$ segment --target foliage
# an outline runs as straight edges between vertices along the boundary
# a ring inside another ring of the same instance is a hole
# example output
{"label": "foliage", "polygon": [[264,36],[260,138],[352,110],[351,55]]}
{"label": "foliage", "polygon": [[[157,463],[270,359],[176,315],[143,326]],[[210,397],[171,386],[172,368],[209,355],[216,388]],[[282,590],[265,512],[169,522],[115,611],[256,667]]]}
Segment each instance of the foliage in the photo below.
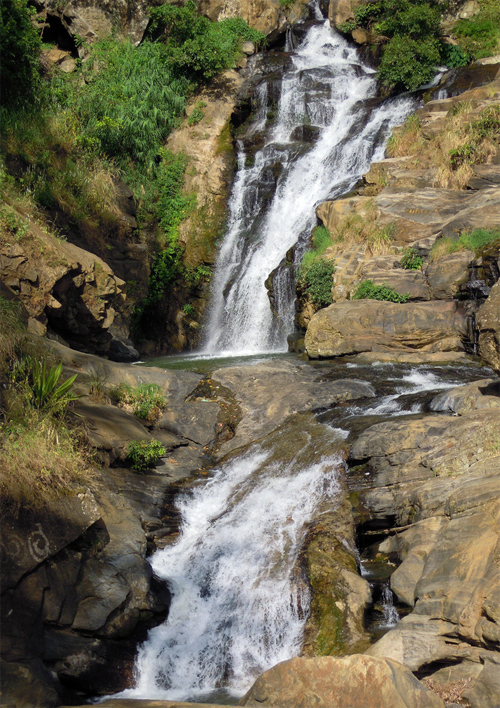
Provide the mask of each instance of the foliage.
{"label": "foliage", "polygon": [[453,29],[462,50],[474,59],[491,56],[497,52],[499,48],[500,32],[500,6],[497,0],[479,0],[479,12],[475,14],[470,18],[458,20]]}
{"label": "foliage", "polygon": [[466,126],[467,141],[450,150],[450,165],[452,170],[456,170],[465,163],[471,165],[483,162],[486,156],[484,142],[491,140],[498,140],[500,137],[500,105],[495,105],[484,108],[478,119],[472,122]]}
{"label": "foliage", "polygon": [[62,361],[58,365],[48,366],[46,358],[39,359],[28,355],[23,357],[16,362],[12,373],[13,381],[24,390],[29,404],[32,408],[50,416],[61,416],[66,410],[68,404],[79,398],[71,390],[76,379],[76,374],[59,384],[62,371]]}
{"label": "foliage", "polygon": [[375,285],[372,280],[366,280],[359,285],[352,299],[371,299],[391,302],[396,303],[406,303],[409,299],[409,294],[400,294],[392,287],[384,285]]}
{"label": "foliage", "polygon": [[322,255],[328,247],[332,245],[332,238],[329,229],[325,226],[320,226],[315,227],[312,232],[312,244],[314,252],[319,255]]}
{"label": "foliage", "polygon": [[146,41],[136,48],[131,42],[124,40],[118,42],[110,37],[95,42],[92,48],[90,60],[85,63],[84,76],[86,81],[76,93],[75,112],[79,119],[85,145],[101,151],[109,157],[118,158],[122,161],[125,153],[138,162],[150,165],[158,151],[159,146],[176,124],[177,119],[184,111],[189,85],[187,78],[173,72],[161,45]]}
{"label": "foliage", "polygon": [[140,418],[153,422],[159,418],[162,410],[166,407],[166,399],[159,385],[155,384],[139,384],[136,388],[123,383],[110,390],[110,397],[117,403],[126,406],[131,406],[134,414]]}
{"label": "foliage", "polygon": [[413,90],[431,80],[435,73],[435,67],[439,64],[440,58],[439,44],[435,38],[429,38],[422,41],[399,35],[392,38],[385,47],[378,71],[380,79],[389,87],[402,88]]}
{"label": "foliage", "polygon": [[423,264],[423,258],[419,256],[417,250],[414,248],[408,248],[403,250],[403,254],[401,260],[401,265],[404,269],[411,270],[420,270]]}
{"label": "foliage", "polygon": [[445,237],[437,240],[432,249],[430,255],[430,260],[434,261],[445,255],[464,250],[470,250],[479,254],[481,250],[493,244],[498,244],[500,247],[500,229],[477,229],[461,234],[458,238],[450,237]]}
{"label": "foliage", "polygon": [[183,310],[186,315],[190,317],[194,318],[196,314],[195,308],[191,304],[187,303],[183,305]]}
{"label": "foliage", "polygon": [[165,447],[159,441],[153,440],[149,442],[142,439],[142,441],[133,441],[128,447],[128,458],[132,468],[140,472],[144,472],[149,469],[154,467],[161,457],[166,454]]}
{"label": "foliage", "polygon": [[[378,35],[390,38],[384,46],[379,71],[379,76],[388,89],[405,89],[412,90],[429,81],[433,76],[438,65],[443,63],[451,68],[464,66],[475,56],[465,41],[459,46],[448,45],[441,41],[440,32],[441,14],[448,9],[449,2],[442,0],[381,0],[360,5],[354,13],[354,21],[350,20],[339,28],[343,32],[351,31],[357,27],[363,27]],[[457,23],[454,31],[464,33],[469,31],[469,20]],[[497,0],[480,0],[484,4],[492,4]],[[482,25],[475,32],[484,32]],[[476,21],[473,17],[471,24],[475,26]],[[496,33],[490,31],[490,38]],[[497,41],[490,39],[493,44]]]}
{"label": "foliage", "polygon": [[296,0],[280,0],[280,5],[285,11],[287,10],[294,5],[295,1]]}
{"label": "foliage", "polygon": [[214,23],[198,13],[194,0],[188,0],[185,5],[180,7],[168,4],[164,4],[150,9],[151,20],[149,30],[150,36],[155,37],[163,45],[168,64],[174,71],[196,82],[203,82],[233,65],[238,54],[242,41],[248,40],[261,44],[265,38],[263,34],[250,28],[246,22],[240,18],[230,18]]}
{"label": "foliage", "polygon": [[450,68],[458,68],[463,67],[469,64],[471,60],[471,56],[458,45],[442,43],[441,48],[441,60],[443,64]]}
{"label": "foliage", "polygon": [[203,101],[198,101],[195,105],[192,111],[187,120],[188,125],[193,126],[200,122],[204,118],[204,113],[203,109],[208,105]]}
{"label": "foliage", "polygon": [[312,253],[313,257],[303,261],[298,273],[298,282],[308,295],[315,306],[321,307],[326,307],[332,303],[332,291],[333,282],[332,277],[335,270],[335,264],[333,260],[327,259]]}
{"label": "foliage", "polygon": [[7,231],[17,241],[21,240],[28,232],[28,226],[25,221],[12,211],[7,209],[2,209],[0,212],[0,237],[4,235]]}
{"label": "foliage", "polygon": [[2,89],[2,102],[4,111],[14,108],[29,107],[36,99],[40,84],[40,66],[39,57],[41,50],[41,41],[37,29],[32,20],[36,10],[28,5],[28,0],[2,0],[0,7],[0,35],[2,39],[2,46],[0,68],[0,78]]}

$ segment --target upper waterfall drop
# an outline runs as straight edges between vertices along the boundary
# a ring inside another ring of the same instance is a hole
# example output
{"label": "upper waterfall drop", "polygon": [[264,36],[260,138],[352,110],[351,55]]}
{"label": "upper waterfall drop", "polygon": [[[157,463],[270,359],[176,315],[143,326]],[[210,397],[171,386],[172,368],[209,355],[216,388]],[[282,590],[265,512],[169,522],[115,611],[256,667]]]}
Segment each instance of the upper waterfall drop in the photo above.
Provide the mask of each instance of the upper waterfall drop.
{"label": "upper waterfall drop", "polygon": [[[325,21],[312,26],[291,58],[291,67],[284,71],[274,125],[267,131],[268,114],[275,109],[265,80],[259,85],[254,98],[258,108],[246,136],[263,137],[263,146],[255,154],[254,161],[247,160],[243,143],[238,143],[238,169],[230,200],[227,232],[219,253],[212,286],[212,300],[206,325],[204,353],[216,355],[234,355],[287,351],[286,337],[293,329],[295,285],[285,278],[279,278],[275,288],[275,317],[272,312],[265,281],[278,266],[290,248],[308,236],[316,223],[315,208],[318,203],[345,193],[369,167],[372,160],[382,158],[386,139],[392,127],[402,122],[412,109],[414,101],[407,97],[388,100],[373,108],[366,101],[376,95],[376,73],[362,64],[356,51]],[[312,144],[301,143],[296,138],[302,126],[318,137]],[[275,192],[269,200],[270,183]]]}

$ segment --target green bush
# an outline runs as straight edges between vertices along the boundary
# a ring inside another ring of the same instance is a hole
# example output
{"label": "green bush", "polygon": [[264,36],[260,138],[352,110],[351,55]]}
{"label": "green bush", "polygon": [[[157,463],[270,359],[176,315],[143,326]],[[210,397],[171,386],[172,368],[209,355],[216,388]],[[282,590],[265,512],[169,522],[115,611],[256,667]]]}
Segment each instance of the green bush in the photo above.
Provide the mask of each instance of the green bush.
{"label": "green bush", "polygon": [[318,225],[314,228],[312,232],[312,244],[314,252],[319,255],[322,255],[328,247],[332,245],[332,238],[329,229],[325,226]]}
{"label": "green bush", "polygon": [[459,20],[453,28],[462,49],[473,58],[477,59],[490,56],[496,52],[500,35],[500,29],[498,21],[478,15],[467,19]]}
{"label": "green bush", "polygon": [[203,101],[198,101],[194,107],[192,111],[187,120],[188,125],[193,126],[200,122],[204,116],[204,109],[207,104]]}
{"label": "green bush", "polygon": [[420,270],[423,264],[423,258],[419,256],[417,250],[413,248],[404,249],[402,257],[400,262],[403,268],[409,270]]}
{"label": "green bush", "polygon": [[471,60],[471,56],[458,45],[442,43],[441,48],[441,60],[443,64],[450,68],[457,68],[467,66]]}
{"label": "green bush", "polygon": [[335,265],[334,261],[318,256],[311,252],[305,255],[309,258],[304,258],[299,271],[298,278],[298,282],[310,298],[314,305],[320,308],[328,306],[332,303],[332,293],[333,281],[332,277],[335,270]]}
{"label": "green bush", "polygon": [[354,300],[363,299],[371,299],[391,302],[396,303],[406,303],[409,299],[409,294],[400,294],[392,287],[384,285],[375,285],[372,280],[366,280],[359,285],[353,297]]}
{"label": "green bush", "polygon": [[154,440],[149,442],[145,441],[134,441],[128,445],[127,456],[131,467],[137,471],[144,472],[151,468],[153,468],[161,457],[166,454],[166,448],[158,441]]}
{"label": "green bush", "polygon": [[2,44],[1,50],[0,77],[2,89],[2,103],[5,110],[22,107],[30,109],[37,98],[40,87],[40,62],[41,42],[39,32],[31,19],[36,12],[35,8],[28,6],[28,0],[2,0],[0,7],[0,33]]}
{"label": "green bush", "polygon": [[412,90],[430,81],[434,76],[436,67],[440,61],[440,51],[439,42],[433,37],[422,40],[398,35],[394,37],[385,45],[378,72],[381,80],[389,87]]}
{"label": "green bush", "polygon": [[182,7],[166,4],[150,9],[151,22],[149,29],[150,36],[155,37],[164,46],[168,64],[178,73],[196,82],[203,82],[233,65],[237,57],[242,42],[248,40],[261,44],[266,37],[261,33],[250,28],[246,22],[240,18],[229,18],[216,23],[199,14],[195,2],[188,0]]}
{"label": "green bush", "polygon": [[166,399],[159,385],[155,384],[139,384],[136,388],[123,383],[110,390],[110,397],[117,403],[131,406],[135,415],[139,418],[153,422],[159,418],[162,410],[166,407]]}

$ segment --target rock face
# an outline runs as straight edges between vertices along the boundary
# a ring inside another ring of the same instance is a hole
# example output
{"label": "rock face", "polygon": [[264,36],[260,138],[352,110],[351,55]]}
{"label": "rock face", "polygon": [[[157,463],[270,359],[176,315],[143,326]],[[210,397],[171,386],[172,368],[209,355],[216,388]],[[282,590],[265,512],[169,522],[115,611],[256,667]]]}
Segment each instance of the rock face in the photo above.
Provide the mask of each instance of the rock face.
{"label": "rock face", "polygon": [[72,0],[66,3],[62,3],[57,0],[37,0],[36,4],[44,19],[49,22],[54,22],[54,18],[58,19],[70,37],[80,36],[89,43],[117,32],[120,36],[129,37],[136,45],[140,42],[148,23],[147,9],[150,4],[145,0],[136,0],[132,3],[122,0],[109,0],[102,2],[95,0]]}
{"label": "rock face", "polygon": [[393,660],[378,660],[362,655],[353,655],[339,659],[332,657],[296,658],[280,663],[263,674],[238,704],[244,706],[266,706],[280,708],[308,708],[312,706],[334,708],[351,708],[355,707],[372,708],[444,708],[444,704],[440,698],[426,689],[404,666]]}
{"label": "rock face", "polygon": [[48,327],[73,345],[84,350],[108,355],[119,360],[136,360],[138,355],[126,338],[118,335],[118,340],[112,333],[116,327],[127,335],[128,331],[120,316],[125,298],[123,290],[124,283],[101,258],[70,243],[58,241],[35,224],[30,222],[28,234],[19,240],[2,239],[0,246],[0,276],[5,286],[18,295],[29,315],[29,329],[37,334],[45,334]]}
{"label": "rock face", "polygon": [[485,303],[480,308],[476,319],[479,336],[479,352],[482,358],[492,366],[496,371],[500,371],[500,280],[493,287],[489,296]]}
{"label": "rock face", "polygon": [[305,345],[308,356],[312,358],[341,356],[363,352],[386,351],[424,351],[430,353],[448,351],[463,351],[463,341],[467,332],[465,315],[457,304],[453,302],[399,304],[369,300],[354,301],[339,302],[319,311],[313,316],[306,332]]}
{"label": "rock face", "polygon": [[201,11],[211,19],[217,21],[232,17],[241,17],[252,27],[262,32],[273,39],[280,33],[284,32],[288,23],[292,24],[307,14],[307,2],[303,0],[296,0],[285,12],[279,0],[259,0],[251,2],[247,0],[230,0],[226,2],[219,0],[202,0],[200,7]]}
{"label": "rock face", "polygon": [[[459,417],[433,416],[405,421],[395,420],[373,426],[360,435],[351,448],[352,477],[348,477],[350,488],[357,488],[356,507],[362,517],[383,520],[389,527],[394,523],[402,529],[379,544],[379,551],[399,558],[401,562],[391,577],[391,587],[401,602],[414,609],[368,651],[369,655],[395,659],[414,671],[456,663],[452,680],[471,680],[464,694],[474,708],[492,708],[500,703],[500,687],[495,683],[500,661],[496,650],[500,636],[498,605],[500,582],[498,571],[500,548],[498,530],[500,515],[500,457],[498,444],[500,428],[500,401],[497,381],[485,380],[441,394],[431,404],[432,409],[456,412]],[[476,666],[478,670],[471,673],[470,666]]]}

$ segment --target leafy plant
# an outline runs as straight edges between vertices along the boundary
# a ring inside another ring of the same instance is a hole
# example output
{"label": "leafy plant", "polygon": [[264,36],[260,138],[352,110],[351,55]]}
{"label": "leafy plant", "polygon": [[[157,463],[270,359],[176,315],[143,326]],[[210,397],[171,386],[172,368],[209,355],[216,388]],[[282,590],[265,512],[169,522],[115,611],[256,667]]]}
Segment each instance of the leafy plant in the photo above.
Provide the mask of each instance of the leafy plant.
{"label": "leafy plant", "polygon": [[70,402],[76,400],[80,397],[70,391],[77,377],[76,374],[59,384],[62,371],[62,361],[57,365],[48,367],[47,362],[45,358],[40,359],[29,356],[25,356],[17,362],[13,372],[13,378],[15,382],[24,386],[27,393],[29,403],[35,409],[51,416],[62,415]]}
{"label": "leafy plant", "polygon": [[332,277],[335,270],[335,265],[334,261],[313,254],[314,258],[304,259],[298,274],[298,282],[308,295],[315,306],[321,307],[326,307],[332,303],[332,292],[333,281]]}
{"label": "leafy plant", "polygon": [[151,383],[149,384],[143,383],[135,387],[122,383],[110,390],[110,397],[119,404],[131,406],[134,413],[137,417],[153,422],[159,418],[162,410],[166,407],[166,399],[159,385]]}
{"label": "leafy plant", "polygon": [[419,256],[417,250],[414,248],[405,248],[400,262],[403,268],[409,270],[420,270],[423,264],[423,258]]}
{"label": "leafy plant", "polygon": [[144,440],[142,441],[134,441],[129,444],[127,452],[128,459],[132,468],[140,472],[144,472],[151,468],[153,468],[161,457],[166,454],[166,449],[159,441],[153,440],[148,442]]}
{"label": "leafy plant", "polygon": [[190,304],[188,303],[183,305],[183,310],[186,315],[193,318],[195,317],[196,313],[195,308]]}
{"label": "leafy plant", "polygon": [[200,122],[204,118],[204,113],[203,109],[208,105],[202,101],[198,101],[195,105],[192,111],[187,120],[188,125],[193,126]]}
{"label": "leafy plant", "polygon": [[375,285],[372,280],[366,280],[359,285],[353,297],[354,300],[363,299],[371,299],[391,302],[396,303],[403,303],[408,302],[410,296],[408,293],[404,294],[400,294],[392,287],[384,285]]}

